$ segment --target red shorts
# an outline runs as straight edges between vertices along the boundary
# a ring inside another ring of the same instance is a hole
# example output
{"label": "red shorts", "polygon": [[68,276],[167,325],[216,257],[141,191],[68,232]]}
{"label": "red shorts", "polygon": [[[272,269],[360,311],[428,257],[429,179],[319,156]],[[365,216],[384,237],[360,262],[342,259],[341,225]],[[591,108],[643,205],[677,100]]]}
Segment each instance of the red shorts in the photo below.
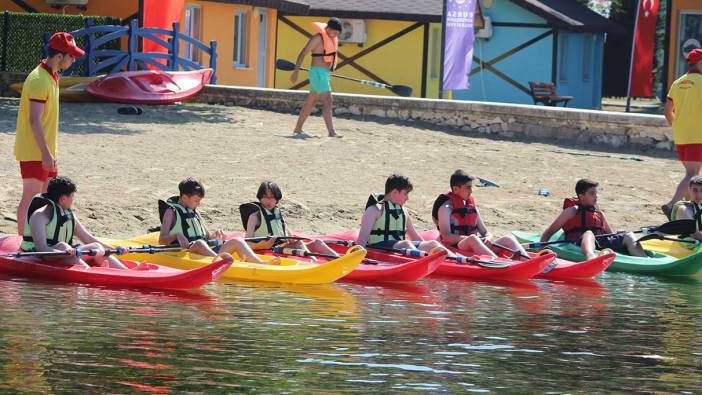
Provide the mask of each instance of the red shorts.
{"label": "red shorts", "polygon": [[53,172],[43,169],[41,161],[21,161],[20,164],[21,175],[22,179],[36,179],[40,181],[45,182],[54,177],[58,176],[58,171],[53,171]]}
{"label": "red shorts", "polygon": [[702,162],[702,144],[676,144],[676,150],[680,161],[689,162]]}

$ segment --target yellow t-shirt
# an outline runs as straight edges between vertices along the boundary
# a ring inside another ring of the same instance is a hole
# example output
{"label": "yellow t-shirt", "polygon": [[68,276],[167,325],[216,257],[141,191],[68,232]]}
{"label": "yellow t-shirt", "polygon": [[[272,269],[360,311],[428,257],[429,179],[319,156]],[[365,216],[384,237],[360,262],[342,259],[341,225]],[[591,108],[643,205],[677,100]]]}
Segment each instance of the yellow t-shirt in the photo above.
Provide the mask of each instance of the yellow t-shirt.
{"label": "yellow t-shirt", "polygon": [[675,144],[702,144],[702,74],[694,72],[689,72],[677,79],[672,85],[668,94],[668,98],[673,101],[675,112],[675,118],[673,124],[673,137]]}
{"label": "yellow t-shirt", "polygon": [[23,84],[17,119],[15,144],[13,152],[18,161],[41,161],[41,151],[34,136],[30,123],[30,102],[32,101],[44,103],[44,109],[41,118],[41,124],[43,128],[46,143],[51,154],[56,159],[57,147],[59,100],[59,90],[57,78],[43,63],[38,66],[28,75]]}

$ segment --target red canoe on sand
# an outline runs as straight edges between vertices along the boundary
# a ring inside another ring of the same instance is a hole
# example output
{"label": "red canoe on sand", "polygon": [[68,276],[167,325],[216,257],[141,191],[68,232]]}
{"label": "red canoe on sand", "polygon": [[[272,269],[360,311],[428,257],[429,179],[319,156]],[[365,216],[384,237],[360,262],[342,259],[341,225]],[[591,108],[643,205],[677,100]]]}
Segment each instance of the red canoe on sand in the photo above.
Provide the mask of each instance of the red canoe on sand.
{"label": "red canoe on sand", "polygon": [[[456,261],[447,259],[443,260],[437,269],[431,274],[459,277],[482,279],[521,280],[529,279],[544,271],[554,260],[556,256],[552,253],[548,253],[523,261],[516,261],[504,258],[496,258],[488,256],[476,256],[477,259],[499,263],[510,263],[510,265],[503,267],[488,267],[477,264],[473,264],[457,263]],[[388,261],[404,259],[414,259],[395,253],[376,250],[371,248],[369,251],[374,251],[376,259],[381,260]],[[354,230],[331,235],[320,237],[320,239],[335,240],[355,240],[358,232]]]}
{"label": "red canoe on sand", "polygon": [[[30,278],[66,282],[123,287],[170,289],[187,289],[198,288],[216,279],[229,268],[231,262],[219,260],[201,268],[186,271],[168,268],[153,264],[148,264],[147,270],[125,270],[109,268],[93,267],[86,269],[79,265],[53,264],[34,257],[11,258],[5,257],[0,257],[0,272]],[[21,236],[2,236],[0,240],[0,254],[12,253],[18,251],[21,240]],[[123,264],[131,269],[138,263],[124,260]]]}
{"label": "red canoe on sand", "polygon": [[213,69],[201,69],[199,70],[177,72],[157,70],[151,70],[123,72],[108,75],[98,79],[87,85],[85,89],[88,93],[98,98],[113,102],[135,104],[170,104],[186,100],[200,92],[209,81],[213,73]]}
{"label": "red canoe on sand", "polygon": [[[612,253],[603,255],[587,261],[575,262],[557,258],[555,260],[555,266],[551,267],[544,272],[539,273],[536,278],[568,280],[566,279],[584,279],[591,278],[601,273],[612,264],[617,254]],[[425,240],[437,240],[439,237],[439,233],[436,229],[420,233]],[[530,257],[536,257],[535,253],[529,253]],[[451,249],[456,253],[457,249]]]}
{"label": "red canoe on sand", "polygon": [[[392,260],[387,260],[387,254],[376,250],[369,250],[367,254],[366,258],[374,260],[390,262],[387,264],[374,264],[362,263],[356,267],[356,269],[341,279],[368,282],[409,282],[416,281],[427,276],[437,270],[443,261],[446,254],[442,252],[424,257],[420,259],[401,256],[400,255],[392,256]],[[341,254],[345,254],[349,247],[330,244],[329,247]],[[286,255],[276,254],[271,251],[262,250],[258,250],[257,253],[267,255],[285,256]],[[297,256],[290,257],[298,260],[311,261],[311,259]],[[329,260],[326,258],[317,257],[317,263],[323,263]],[[229,237],[239,236],[243,236],[240,232],[231,232]]]}

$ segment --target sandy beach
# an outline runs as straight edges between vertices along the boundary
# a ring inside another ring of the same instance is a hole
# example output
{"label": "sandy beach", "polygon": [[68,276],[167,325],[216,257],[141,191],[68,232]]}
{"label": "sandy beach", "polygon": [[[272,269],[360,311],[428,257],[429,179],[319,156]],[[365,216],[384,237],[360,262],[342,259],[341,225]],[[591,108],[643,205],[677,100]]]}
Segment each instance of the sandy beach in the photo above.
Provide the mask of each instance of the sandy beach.
{"label": "sandy beach", "polygon": [[[290,138],[297,116],[245,108],[191,104],[145,108],[142,116],[117,115],[117,104],[61,104],[59,162],[60,174],[70,176],[79,186],[74,212],[96,236],[126,237],[144,233],[148,227],[158,224],[157,199],[176,195],[178,182],[189,175],[203,181],[207,191],[201,210],[211,229],[242,230],[237,206],[254,199],[259,182],[267,178],[278,182],[283,191],[282,209],[291,229],[307,233],[324,234],[357,227],[369,192],[382,192],[386,177],[395,171],[409,176],[415,188],[407,205],[419,230],[432,228],[430,212],[435,195],[448,190],[448,177],[457,167],[500,184],[502,188],[474,188],[476,199],[488,228],[497,235],[515,229],[543,230],[559,212],[563,198],[573,195],[576,180],[585,176],[601,182],[599,202],[615,229],[632,229],[665,221],[658,207],[668,200],[683,171],[672,152],[611,152],[599,147],[490,139],[482,136],[468,136],[419,125],[337,119],[336,126],[344,139],[328,139],[321,117],[310,118],[305,131],[318,137],[302,140]],[[0,188],[0,233],[16,232],[15,211],[22,189],[19,167],[12,154],[18,100],[0,98],[0,176],[5,181]],[[538,196],[540,186],[550,190],[550,197]]]}

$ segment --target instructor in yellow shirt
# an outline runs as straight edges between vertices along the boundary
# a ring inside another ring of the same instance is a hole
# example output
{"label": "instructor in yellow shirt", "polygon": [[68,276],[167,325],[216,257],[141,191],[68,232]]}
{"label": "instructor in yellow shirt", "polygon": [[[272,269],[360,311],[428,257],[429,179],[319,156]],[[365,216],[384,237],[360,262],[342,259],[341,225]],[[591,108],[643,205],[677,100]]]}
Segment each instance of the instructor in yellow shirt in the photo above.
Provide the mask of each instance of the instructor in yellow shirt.
{"label": "instructor in yellow shirt", "polygon": [[685,168],[686,174],[680,182],[670,202],[660,207],[664,214],[670,219],[670,215],[673,205],[684,197],[688,189],[690,179],[698,175],[702,168],[702,49],[695,49],[689,53],[687,58],[689,67],[688,72],[673,82],[668,95],[664,113],[667,120],[673,129],[673,138],[679,159]]}
{"label": "instructor in yellow shirt", "polygon": [[14,154],[20,166],[20,170],[23,181],[23,193],[17,211],[18,234],[23,235],[26,212],[32,197],[47,190],[48,180],[58,174],[57,147],[59,99],[59,71],[69,68],[78,57],[84,56],[84,51],[77,46],[72,35],[63,31],[53,34],[49,42],[48,56],[29,74],[24,82],[18,111]]}

